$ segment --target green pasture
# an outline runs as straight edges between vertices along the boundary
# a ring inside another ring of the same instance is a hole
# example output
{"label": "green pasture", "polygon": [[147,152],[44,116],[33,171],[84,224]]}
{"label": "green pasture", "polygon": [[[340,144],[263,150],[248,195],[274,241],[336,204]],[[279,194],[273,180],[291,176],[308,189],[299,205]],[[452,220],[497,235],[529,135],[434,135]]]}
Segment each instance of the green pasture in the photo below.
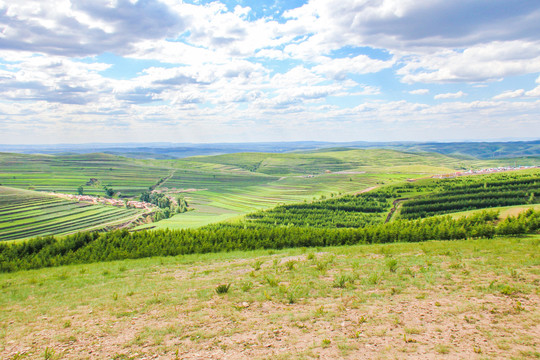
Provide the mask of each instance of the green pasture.
{"label": "green pasture", "polygon": [[[203,183],[202,190],[184,194],[192,211],[176,215],[171,218],[154,224],[140,226],[143,228],[151,226],[157,228],[191,228],[203,226],[215,222],[232,219],[251,212],[270,208],[280,204],[309,201],[323,197],[337,196],[339,194],[352,193],[360,191],[371,186],[375,186],[380,177],[366,176],[366,174],[322,174],[310,178],[298,175],[281,178],[270,177],[261,179],[266,181],[261,181],[260,176],[256,176],[254,181],[232,182],[225,180],[221,186],[210,183]],[[390,183],[393,179],[384,179]],[[171,183],[167,182],[165,186]]]}
{"label": "green pasture", "polygon": [[309,152],[299,152],[280,154],[258,153],[245,153],[198,157],[188,159],[200,162],[233,166],[252,172],[281,176],[296,174],[319,174],[328,171],[336,172],[343,171],[355,171],[413,173],[422,173],[429,174],[450,172],[461,169],[477,168],[516,164],[515,159],[485,160],[466,159],[434,153],[412,152],[403,152],[394,150],[380,149],[359,150],[347,148],[343,149],[326,149]]}

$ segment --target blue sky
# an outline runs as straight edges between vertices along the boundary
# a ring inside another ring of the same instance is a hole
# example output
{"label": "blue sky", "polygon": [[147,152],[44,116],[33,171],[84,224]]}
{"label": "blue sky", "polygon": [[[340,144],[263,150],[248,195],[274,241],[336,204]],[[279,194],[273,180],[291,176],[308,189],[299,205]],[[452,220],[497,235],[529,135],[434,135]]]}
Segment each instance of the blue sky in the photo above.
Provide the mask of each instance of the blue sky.
{"label": "blue sky", "polygon": [[19,2],[0,0],[0,144],[115,142],[227,142],[320,140],[325,141],[430,141],[522,139],[540,138],[540,5],[539,1],[475,0],[399,0],[223,1],[133,0],[23,0]]}

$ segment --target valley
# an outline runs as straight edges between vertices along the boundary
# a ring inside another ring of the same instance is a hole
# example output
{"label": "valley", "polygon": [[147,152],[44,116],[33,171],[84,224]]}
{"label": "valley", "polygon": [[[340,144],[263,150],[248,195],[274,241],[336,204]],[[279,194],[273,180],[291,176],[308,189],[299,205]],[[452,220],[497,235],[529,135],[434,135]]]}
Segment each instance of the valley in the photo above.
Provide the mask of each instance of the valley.
{"label": "valley", "polygon": [[[0,154],[0,289],[0,357],[10,359],[82,359],[86,358],[141,359],[255,358],[259,359],[363,358],[506,358],[525,359],[537,357],[539,287],[538,256],[540,220],[540,174],[535,157],[507,159],[474,159],[431,153],[413,153],[382,149],[350,149],[338,148],[285,153],[244,153],[161,160],[133,159],[105,154],[49,155]],[[514,167],[519,164],[530,168],[484,171],[489,168]]]}

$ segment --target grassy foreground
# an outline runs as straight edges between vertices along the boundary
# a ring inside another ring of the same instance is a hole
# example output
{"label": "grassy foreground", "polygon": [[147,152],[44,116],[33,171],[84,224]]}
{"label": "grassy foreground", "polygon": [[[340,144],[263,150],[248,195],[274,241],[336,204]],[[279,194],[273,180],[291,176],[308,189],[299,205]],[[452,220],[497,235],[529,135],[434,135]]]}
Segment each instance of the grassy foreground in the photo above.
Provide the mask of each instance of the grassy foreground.
{"label": "grassy foreground", "polygon": [[[386,359],[524,359],[540,357],[538,350],[540,335],[540,235],[526,237],[377,245],[362,245],[315,249],[290,249],[279,251],[238,252],[145,259],[60,267],[0,275],[0,359],[135,359],[148,358],[171,359],[245,359],[377,358]],[[216,293],[218,285],[229,285],[228,291],[221,294]]]}

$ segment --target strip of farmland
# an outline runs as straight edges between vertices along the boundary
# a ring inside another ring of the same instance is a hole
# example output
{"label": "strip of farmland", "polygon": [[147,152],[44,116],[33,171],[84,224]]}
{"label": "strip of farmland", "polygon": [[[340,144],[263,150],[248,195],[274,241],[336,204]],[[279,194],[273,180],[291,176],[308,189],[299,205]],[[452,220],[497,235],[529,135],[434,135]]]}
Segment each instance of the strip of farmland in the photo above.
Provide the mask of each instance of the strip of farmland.
{"label": "strip of farmland", "polygon": [[95,230],[131,221],[138,217],[144,211],[101,205],[93,205],[60,199],[37,192],[0,186],[0,241],[21,239],[34,236],[55,235],[72,233],[78,231],[91,229]]}

